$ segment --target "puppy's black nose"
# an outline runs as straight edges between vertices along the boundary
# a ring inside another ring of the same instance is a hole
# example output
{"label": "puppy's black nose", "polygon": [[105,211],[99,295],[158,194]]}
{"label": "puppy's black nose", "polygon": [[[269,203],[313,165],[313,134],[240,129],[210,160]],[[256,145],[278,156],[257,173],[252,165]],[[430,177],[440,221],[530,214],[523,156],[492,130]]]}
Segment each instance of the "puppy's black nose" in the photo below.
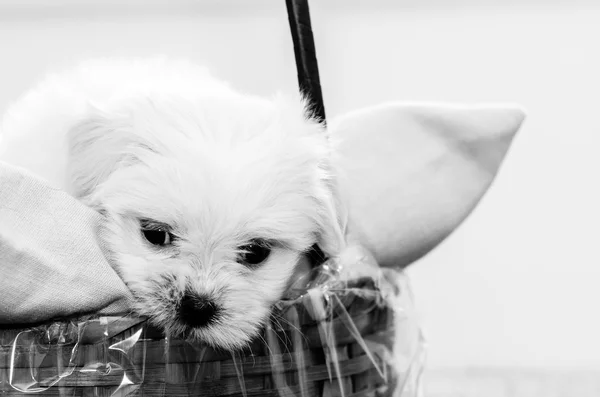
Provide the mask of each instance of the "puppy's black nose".
{"label": "puppy's black nose", "polygon": [[217,312],[217,308],[215,304],[206,298],[196,295],[190,293],[186,293],[180,302],[179,311],[179,319],[186,325],[194,328],[207,326],[215,320],[215,316]]}

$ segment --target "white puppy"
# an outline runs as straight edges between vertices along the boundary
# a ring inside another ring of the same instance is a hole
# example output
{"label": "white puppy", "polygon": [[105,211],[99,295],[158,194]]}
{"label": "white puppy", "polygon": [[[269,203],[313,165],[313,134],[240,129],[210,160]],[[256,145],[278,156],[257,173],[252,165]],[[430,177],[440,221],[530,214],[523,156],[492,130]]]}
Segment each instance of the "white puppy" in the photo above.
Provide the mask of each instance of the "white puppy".
{"label": "white puppy", "polygon": [[0,159],[29,169],[101,212],[105,218],[105,238],[115,267],[139,301],[136,310],[173,335],[185,335],[222,348],[235,349],[248,343],[268,318],[271,305],[282,297],[302,256],[316,243],[327,255],[335,255],[341,248],[343,237],[330,170],[330,147],[324,128],[309,118],[302,99],[263,99],[238,93],[211,77],[207,71],[183,61],[151,60],[101,60],[84,63],[68,73],[53,75],[14,104],[3,119]]}

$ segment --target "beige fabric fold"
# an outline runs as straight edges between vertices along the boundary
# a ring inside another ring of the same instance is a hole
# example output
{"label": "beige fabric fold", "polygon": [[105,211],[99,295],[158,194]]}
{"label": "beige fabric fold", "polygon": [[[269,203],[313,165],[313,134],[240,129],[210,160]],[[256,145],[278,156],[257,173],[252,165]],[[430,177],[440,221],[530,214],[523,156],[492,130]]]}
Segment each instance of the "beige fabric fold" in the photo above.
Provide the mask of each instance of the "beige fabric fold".
{"label": "beige fabric fold", "polygon": [[133,300],[131,293],[110,265],[103,251],[97,232],[101,218],[99,214],[85,206],[63,191],[49,187],[45,182],[21,169],[0,162],[0,324],[31,324],[56,318],[71,317],[91,313],[102,315],[111,315],[127,313]]}

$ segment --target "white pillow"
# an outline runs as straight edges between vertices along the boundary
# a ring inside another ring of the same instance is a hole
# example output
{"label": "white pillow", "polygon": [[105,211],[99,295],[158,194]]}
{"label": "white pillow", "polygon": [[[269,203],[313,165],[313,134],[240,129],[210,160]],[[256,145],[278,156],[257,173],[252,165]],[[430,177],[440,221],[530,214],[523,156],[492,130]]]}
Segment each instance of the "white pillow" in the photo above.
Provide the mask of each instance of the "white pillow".
{"label": "white pillow", "polygon": [[431,250],[456,229],[475,207],[494,179],[511,143],[525,116],[523,110],[515,106],[456,106],[441,104],[412,104],[390,103],[353,112],[331,120],[329,124],[330,132],[335,143],[338,157],[334,163],[340,173],[340,187],[342,199],[347,203],[350,217],[349,230],[351,236],[371,251],[381,266],[406,266]]}
{"label": "white pillow", "polygon": [[[516,131],[524,118],[523,112],[517,108],[462,107],[388,104],[355,112],[330,121],[331,133],[339,151],[335,163],[342,171],[340,182],[343,200],[348,204],[351,218],[349,233],[372,252],[382,266],[405,266],[429,251],[454,230],[471,211],[491,183]],[[118,314],[127,311],[133,299],[130,293],[106,260],[96,234],[100,216],[65,193],[51,187],[25,171],[0,162],[0,290],[4,291],[4,300],[0,302],[0,324],[34,322],[86,313]]]}

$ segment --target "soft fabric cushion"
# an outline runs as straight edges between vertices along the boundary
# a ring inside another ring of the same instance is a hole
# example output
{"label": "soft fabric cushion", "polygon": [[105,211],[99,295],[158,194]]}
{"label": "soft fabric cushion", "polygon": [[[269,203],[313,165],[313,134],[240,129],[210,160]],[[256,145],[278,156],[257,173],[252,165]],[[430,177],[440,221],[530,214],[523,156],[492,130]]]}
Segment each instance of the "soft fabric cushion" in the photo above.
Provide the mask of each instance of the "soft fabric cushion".
{"label": "soft fabric cushion", "polygon": [[[523,120],[523,112],[517,108],[503,107],[494,108],[388,104],[355,112],[330,121],[329,127],[338,150],[335,164],[341,170],[340,185],[343,201],[348,204],[350,217],[350,236],[369,249],[380,264],[387,266],[405,266],[432,249],[457,227],[472,210],[491,183],[516,131]],[[35,323],[49,319],[87,314],[115,315],[128,312],[133,299],[130,292],[107,261],[98,232],[100,216],[62,191],[50,187],[25,171],[0,162],[0,301],[0,324]]]}
{"label": "soft fabric cushion", "polygon": [[335,164],[340,172],[340,187],[342,199],[346,202],[350,216],[349,229],[350,235],[368,248],[382,266],[407,266],[431,250],[456,229],[475,207],[489,187],[496,175],[514,136],[524,119],[524,112],[516,106],[454,106],[438,104],[413,104],[389,103],[347,114],[332,120],[329,126],[338,154]]}
{"label": "soft fabric cushion", "polygon": [[98,228],[101,215],[81,204],[65,192],[49,187],[42,181],[22,170],[0,162],[0,292],[0,324],[30,324],[44,321],[51,318],[77,316],[96,312],[106,315],[128,312],[132,299],[131,293],[108,263],[99,243]]}

